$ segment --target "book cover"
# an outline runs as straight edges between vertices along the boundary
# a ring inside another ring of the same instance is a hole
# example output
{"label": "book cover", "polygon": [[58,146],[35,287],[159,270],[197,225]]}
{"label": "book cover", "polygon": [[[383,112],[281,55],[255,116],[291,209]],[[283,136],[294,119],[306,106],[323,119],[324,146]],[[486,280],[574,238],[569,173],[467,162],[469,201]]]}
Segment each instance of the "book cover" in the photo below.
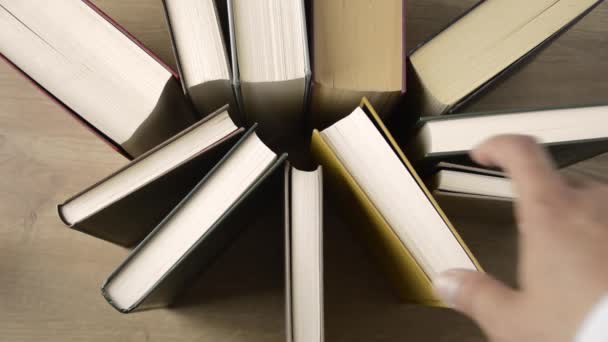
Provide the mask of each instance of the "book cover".
{"label": "book cover", "polygon": [[[434,294],[431,281],[411,254],[403,244],[375,206],[345,168],[331,149],[324,141],[319,132],[315,130],[313,134],[311,149],[314,156],[324,168],[327,181],[328,189],[333,190],[336,197],[352,218],[352,222],[358,222],[357,227],[362,238],[367,241],[374,255],[392,281],[401,298],[405,301],[434,306],[443,306]],[[482,268],[467,247],[407,159],[396,143],[367,99],[363,99],[361,106],[373,121],[419,185],[421,189],[429,199],[453,234],[479,270]]]}
{"label": "book cover", "polygon": [[135,165],[149,156],[228,109],[224,107],[184,131],[170,139],[106,177],[73,196],[57,207],[59,216],[65,224],[71,228],[119,245],[130,247],[141,241],[156,225],[201,179],[225,154],[236,142],[239,137],[243,135],[244,129],[240,128],[225,137],[197,154],[146,184],[75,224],[71,224],[62,217],[62,206],[118,174]]}
{"label": "book cover", "polygon": [[129,255],[118,268],[114,270],[103,284],[101,288],[102,295],[117,310],[122,313],[152,309],[170,305],[178,294],[184,289],[193,278],[206,270],[246,227],[247,220],[251,218],[259,209],[260,202],[267,197],[269,192],[273,192],[276,178],[282,176],[280,170],[287,158],[286,154],[280,155],[276,161],[271,164],[246,192],[242,193],[237,201],[231,205],[203,236],[198,239],[192,246],[133,307],[123,310],[116,306],[106,292],[105,288],[134,255],[150,241],[163,227],[196,192],[218,168],[222,165],[247,137],[255,131],[257,125],[253,125],[211,171],[202,179],[156,227]]}
{"label": "book cover", "polygon": [[[91,124],[78,113],[73,110],[47,90],[39,83],[0,52],[0,58],[7,62],[9,65],[38,88],[45,95],[61,107],[78,122],[103,141],[126,158],[130,160],[134,159],[134,155],[128,152],[118,143],[114,141],[105,134]],[[170,67],[135,37],[122,26],[89,0],[82,0],[88,7],[109,23],[145,52],[173,75],[175,81],[178,82],[179,78],[178,73]]]}
{"label": "book cover", "polygon": [[[401,0],[401,53],[402,67],[401,90],[392,92],[385,92],[366,90],[358,90],[338,88],[328,84],[324,84],[315,81],[315,71],[314,58],[312,58],[312,78],[310,90],[311,94],[311,98],[309,106],[309,111],[313,112],[313,117],[310,118],[310,125],[315,128],[322,129],[327,127],[340,118],[348,114],[351,109],[364,97],[378,109],[378,112],[383,119],[388,117],[394,112],[402,112],[396,110],[401,100],[407,89],[407,65],[408,55],[406,45],[406,0]],[[311,20],[309,27],[310,47],[311,56],[314,56],[314,19],[312,15],[314,12],[314,1],[310,1],[309,11]],[[361,44],[366,44],[362,40]]]}
{"label": "book cover", "polygon": [[[519,66],[535,55],[588,14],[604,0],[598,0],[598,1],[563,27],[547,37],[541,42],[533,48],[478,87],[450,107],[446,114],[456,113],[461,108],[490,89],[497,81],[516,71]],[[409,60],[409,57],[421,47],[436,37],[451,26],[484,3],[487,0],[481,0],[450,22],[436,33],[418,45],[408,53],[408,68],[410,70],[408,74],[409,79],[407,83],[411,85],[410,90],[406,98],[407,106],[410,111],[414,111],[416,115],[421,115],[420,111],[421,105],[417,102],[421,97],[421,86],[418,77]]]}
{"label": "book cover", "polygon": [[[586,139],[566,141],[543,144],[553,159],[557,168],[564,168],[599,155],[608,152],[608,138],[600,138],[596,139]],[[403,145],[407,147],[408,153],[413,156],[415,165],[422,173],[426,174],[431,173],[437,164],[441,162],[445,162],[464,165],[468,166],[479,167],[468,155],[469,151],[456,151],[437,153],[425,153],[422,146],[417,141],[410,138],[409,141],[404,135]],[[466,118],[471,118],[503,114],[516,115],[523,114],[544,109],[527,108],[516,112],[499,110],[487,112],[455,114],[443,116],[432,116],[420,117],[412,130],[404,130],[410,132],[410,137],[415,137],[419,131],[426,123],[436,121],[454,120]],[[569,106],[567,107],[557,107],[543,110],[555,110],[584,107],[582,106]]]}

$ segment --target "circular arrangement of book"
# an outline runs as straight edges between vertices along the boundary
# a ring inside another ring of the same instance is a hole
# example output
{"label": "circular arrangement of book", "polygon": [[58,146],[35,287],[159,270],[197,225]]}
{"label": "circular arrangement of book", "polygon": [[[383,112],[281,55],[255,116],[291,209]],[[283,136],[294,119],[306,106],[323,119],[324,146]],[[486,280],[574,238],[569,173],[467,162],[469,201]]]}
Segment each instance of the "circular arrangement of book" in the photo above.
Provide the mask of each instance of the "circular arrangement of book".
{"label": "circular arrangement of book", "polygon": [[[297,341],[323,340],[322,213],[324,190],[372,242],[404,300],[439,306],[430,286],[435,276],[448,268],[482,269],[437,203],[490,200],[509,204],[514,196],[508,179],[500,172],[478,168],[467,158],[467,151],[489,136],[504,133],[532,134],[548,145],[561,166],[607,151],[608,132],[603,106],[546,110],[441,116],[454,110],[600,3],[596,0],[525,1],[525,6],[513,6],[513,0],[482,1],[432,38],[406,54],[404,29],[405,7],[402,0],[370,1],[352,0],[346,10],[340,1],[310,1],[310,8],[301,0],[164,0],[164,7],[179,71],[173,71],[89,1],[65,1],[52,4],[61,10],[49,11],[28,1],[4,1],[0,30],[20,43],[0,46],[3,56],[74,116],[132,162],[58,206],[60,216],[68,226],[107,241],[136,248],[103,284],[103,296],[121,313],[167,305],[190,278],[205,270],[243,228],[237,221],[274,198],[285,205],[280,212],[285,222],[289,337]],[[391,131],[398,133],[395,140],[383,122],[391,115]],[[427,183],[419,175],[431,175]]]}

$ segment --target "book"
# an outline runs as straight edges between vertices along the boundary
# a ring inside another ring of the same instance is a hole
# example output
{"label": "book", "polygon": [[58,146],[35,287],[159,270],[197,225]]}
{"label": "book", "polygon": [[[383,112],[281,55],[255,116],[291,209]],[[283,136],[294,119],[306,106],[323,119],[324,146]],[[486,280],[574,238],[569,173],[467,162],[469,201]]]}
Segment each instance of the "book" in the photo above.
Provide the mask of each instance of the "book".
{"label": "book", "polygon": [[287,342],[310,342],[315,341],[322,342],[324,337],[323,271],[323,185],[321,168],[311,171],[302,171],[289,166],[285,168],[285,208],[286,216],[285,227],[286,275],[286,326]]}
{"label": "book", "polygon": [[608,151],[608,119],[605,114],[608,106],[600,105],[596,106],[532,110],[513,112],[459,114],[439,117],[423,117],[419,120],[416,133],[406,147],[409,152],[423,168],[441,161],[470,165],[474,164],[468,156],[468,152],[483,141],[493,136],[503,134],[520,134],[532,136],[547,146],[559,167],[563,167]]}
{"label": "book", "polygon": [[465,165],[439,162],[425,181],[431,190],[433,196],[449,218],[466,219],[484,222],[507,222],[512,223],[514,219],[514,201],[516,197],[511,181],[504,172]]}
{"label": "book", "polygon": [[137,157],[194,123],[197,119],[190,104],[182,94],[176,74],[121,27],[88,1],[37,2],[33,1],[4,0],[0,9],[0,30],[5,33],[0,37],[0,55],[81,122],[128,158]]}
{"label": "book", "polygon": [[313,0],[312,5],[312,42],[313,74],[311,104],[311,112],[314,116],[314,127],[324,128],[350,113],[359,103],[362,97],[367,97],[381,115],[385,116],[391,113],[406,89],[405,0],[374,1],[358,0],[345,2],[336,0]]}
{"label": "book", "polygon": [[130,254],[102,285],[102,294],[113,307],[123,313],[154,308],[169,305],[175,297],[189,282],[192,278],[207,268],[234,239],[247,224],[245,220],[256,212],[255,207],[263,202],[262,194],[279,167],[284,164],[287,155],[277,155],[264,144],[257,135],[254,124],[231,150],[180,202]]}
{"label": "book", "polygon": [[233,69],[233,78],[237,101],[248,123],[257,122],[260,126],[260,134],[265,140],[274,141],[290,140],[293,135],[304,135],[302,131],[305,123],[303,113],[307,102],[310,79],[310,68],[305,11],[303,0],[228,0],[228,9],[231,37],[231,46]]}
{"label": "book", "polygon": [[189,128],[129,163],[124,167],[64,202],[58,206],[59,215],[65,224],[74,229],[123,246],[132,246],[140,242],[186,195],[224,155],[244,132],[231,121],[226,105]]}
{"label": "book", "polygon": [[364,99],[361,105],[349,115],[321,132],[314,130],[312,140],[312,152],[324,171],[327,189],[332,192],[354,226],[358,227],[363,239],[369,243],[372,250],[404,300],[430,305],[442,305],[433,292],[431,282],[443,271],[453,268],[481,270],[480,266],[394,140],[368,101]]}
{"label": "book", "polygon": [[514,190],[510,180],[506,176],[503,172],[496,171],[462,165],[447,163],[438,163],[436,172],[432,175],[430,183],[434,194],[441,193],[450,193],[455,195],[487,197],[491,199],[496,198],[507,200],[511,200],[515,198]]}
{"label": "book", "polygon": [[546,44],[556,37],[602,1],[595,0],[536,0],[532,1],[518,0],[495,0],[480,2],[469,11],[435,36],[415,49],[409,56],[410,70],[410,109],[415,110],[422,115],[434,115],[452,112],[462,105]]}
{"label": "book", "polygon": [[[230,59],[225,38],[229,35],[222,30],[222,21],[227,22],[227,15],[221,11],[215,0],[163,0],[166,21],[169,28],[172,45],[184,91],[191,99],[198,112],[202,114],[210,113],[225,104],[229,104],[233,111],[237,109],[232,86],[231,75]],[[233,119],[237,120],[241,118],[235,113]]]}

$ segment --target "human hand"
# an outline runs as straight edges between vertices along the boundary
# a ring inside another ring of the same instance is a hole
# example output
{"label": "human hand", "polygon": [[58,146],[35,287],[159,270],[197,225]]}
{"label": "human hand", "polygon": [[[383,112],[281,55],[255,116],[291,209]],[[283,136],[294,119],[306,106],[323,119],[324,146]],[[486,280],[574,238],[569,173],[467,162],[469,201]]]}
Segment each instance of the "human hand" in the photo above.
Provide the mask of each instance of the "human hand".
{"label": "human hand", "polygon": [[519,229],[520,243],[518,273],[518,289],[510,288],[486,274],[462,270],[450,270],[441,275],[434,283],[436,293],[446,304],[470,317],[477,322],[491,341],[510,342],[549,342],[572,341],[580,324],[592,308],[608,291],[608,185],[588,181],[575,187],[557,173],[546,152],[529,136],[504,135],[492,138],[478,146],[470,155],[479,164],[502,168],[512,180],[517,197],[515,205],[515,214]]}

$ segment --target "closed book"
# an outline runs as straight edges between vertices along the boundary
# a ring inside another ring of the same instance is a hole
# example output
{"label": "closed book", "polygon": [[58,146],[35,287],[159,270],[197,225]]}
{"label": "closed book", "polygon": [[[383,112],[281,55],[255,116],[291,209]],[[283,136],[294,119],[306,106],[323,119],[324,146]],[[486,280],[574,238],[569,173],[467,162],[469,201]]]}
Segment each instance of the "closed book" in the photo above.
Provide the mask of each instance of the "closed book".
{"label": "closed book", "polygon": [[229,104],[232,109],[233,120],[241,125],[245,124],[237,108],[232,85],[229,46],[228,40],[229,32],[223,29],[228,22],[225,6],[214,0],[162,0],[166,21],[169,29],[172,47],[184,92],[191,100],[199,114],[204,116],[225,104]]}
{"label": "closed book", "polygon": [[309,56],[305,6],[303,0],[272,1],[268,0],[228,0],[228,15],[230,27],[230,37],[232,60],[233,84],[238,105],[248,124],[256,122],[260,125],[259,134],[266,141],[273,145],[292,141],[294,136],[303,136],[306,122],[305,111],[309,95],[311,69]]}
{"label": "closed book", "polygon": [[493,1],[481,1],[438,33],[414,49],[408,56],[408,110],[415,115],[435,115],[452,113],[480,94],[502,77],[516,69],[518,65],[525,61],[586,15],[602,1],[595,0],[567,0],[551,1],[539,0],[527,1],[495,0]]}
{"label": "closed book", "polygon": [[432,174],[428,175],[425,180],[434,197],[449,217],[481,219],[487,221],[513,220],[513,203],[516,198],[516,194],[513,188],[512,183],[505,173],[498,171],[458,164],[440,162],[434,169]]}
{"label": "closed book", "polygon": [[[332,146],[321,132],[314,130],[312,141],[312,153],[323,167],[327,189],[334,194],[338,203],[366,242],[389,278],[391,278],[401,298],[407,301],[429,305],[442,305],[432,291],[432,279],[440,270],[441,259],[454,264],[442,266],[447,268],[454,267],[482,270],[480,266],[394,140],[367,100],[363,99],[360,109],[350,114],[359,116],[359,127],[368,127],[370,121],[377,132],[369,136],[359,135],[362,144],[371,144],[371,138],[380,139],[384,156],[394,154],[390,159],[391,168],[396,167],[394,175],[405,181],[397,186],[392,185],[382,188],[364,187],[366,180],[360,176],[357,180],[353,175],[356,169],[352,163],[350,169],[344,164],[348,159],[338,157],[336,148],[344,143],[337,142]],[[376,177],[371,173],[382,173],[390,168],[388,164],[384,165],[381,160],[377,159],[374,167],[356,171],[362,175],[368,174],[368,179],[376,178],[382,181],[399,182],[388,174]],[[422,226],[426,220],[435,222],[425,233],[415,238],[416,224],[404,224],[400,219],[409,219],[421,214],[423,210],[428,214],[419,218],[418,225]],[[412,196],[407,199],[385,201],[390,197],[382,191],[390,188],[398,192],[402,198]],[[434,250],[421,251],[424,244],[442,240],[446,245],[426,246]],[[433,262],[424,262],[425,257],[432,258]],[[406,206],[421,204],[417,209]],[[411,193],[405,190],[406,185],[412,189]],[[344,136],[348,135],[345,129],[341,129]],[[443,257],[435,253],[447,253]],[[361,110],[365,111],[365,116],[361,116]],[[364,152],[353,147],[353,151]]]}
{"label": "closed book", "polygon": [[89,1],[39,2],[38,1],[5,1],[0,13],[3,17],[1,30],[5,32],[0,39],[0,55],[79,121],[128,158],[138,157],[195,122],[197,118],[190,104],[180,90],[177,74],[146,48],[123,28]]}
{"label": "closed book", "polygon": [[238,128],[231,120],[228,114],[228,107],[223,107],[181,133],[134,160],[119,170],[79,193],[58,206],[59,214],[65,224],[74,229],[123,246],[132,246],[140,242],[191,190],[236,142],[243,132],[243,128]]}
{"label": "closed book", "polygon": [[286,311],[286,333],[288,342],[322,342],[324,338],[323,261],[323,186],[322,171],[320,167],[311,171],[298,170],[287,163],[284,174],[285,245]]}
{"label": "closed book", "polygon": [[345,2],[337,0],[315,0],[310,2],[312,7],[311,30],[311,51],[313,64],[312,93],[310,110],[314,128],[324,128],[350,113],[359,103],[362,97],[368,98],[382,117],[389,116],[399,102],[406,89],[406,0],[373,1],[357,0]]}
{"label": "closed book", "polygon": [[457,195],[472,195],[493,198],[495,197],[510,200],[514,199],[516,195],[511,182],[505,173],[497,171],[457,164],[441,162],[436,167],[432,175],[429,176],[427,181],[429,188],[435,191],[448,192]]}
{"label": "closed book", "polygon": [[190,283],[194,277],[206,270],[221,253],[239,234],[257,212],[267,193],[272,191],[273,179],[282,176],[281,167],[286,159],[286,155],[277,155],[265,146],[257,136],[254,125],[231,150],[180,202],[130,254],[127,258],[108,278],[102,286],[102,294],[111,305],[122,313],[156,308],[169,305],[180,291]]}
{"label": "closed book", "polygon": [[516,134],[532,136],[547,147],[558,167],[564,167],[608,151],[608,124],[605,113],[608,107],[603,104],[593,106],[546,109],[483,113],[458,114],[438,117],[424,117],[419,120],[413,137],[405,144],[405,148],[420,168],[427,170],[439,162],[447,162],[468,165],[474,165],[468,155],[469,151],[479,144],[493,136],[503,134]]}

